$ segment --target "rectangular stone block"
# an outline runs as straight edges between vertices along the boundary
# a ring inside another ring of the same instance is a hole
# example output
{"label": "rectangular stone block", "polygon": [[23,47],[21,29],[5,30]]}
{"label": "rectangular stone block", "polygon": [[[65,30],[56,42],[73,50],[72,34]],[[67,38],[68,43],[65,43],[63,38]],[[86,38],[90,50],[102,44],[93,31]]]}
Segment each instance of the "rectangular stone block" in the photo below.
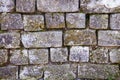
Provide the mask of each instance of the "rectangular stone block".
{"label": "rectangular stone block", "polygon": [[0,0],[0,12],[12,12],[15,6],[14,1],[15,0]]}
{"label": "rectangular stone block", "polygon": [[69,60],[73,62],[88,62],[89,60],[89,47],[85,47],[77,46],[72,46],[70,49],[70,53]]}
{"label": "rectangular stone block", "polygon": [[17,12],[28,13],[33,13],[35,10],[35,0],[16,0],[16,10]]}
{"label": "rectangular stone block", "polygon": [[1,30],[5,30],[18,29],[23,29],[23,23],[21,14],[15,13],[9,14],[11,13],[5,14],[3,13],[1,16]]}
{"label": "rectangular stone block", "polygon": [[1,67],[0,68],[0,79],[3,80],[17,80],[18,78],[18,67],[17,66],[13,66],[7,65],[9,66]]}
{"label": "rectangular stone block", "polygon": [[8,59],[8,51],[5,49],[0,49],[0,65],[3,65],[7,63]]}
{"label": "rectangular stone block", "polygon": [[79,0],[37,0],[37,10],[43,12],[72,12],[79,11]]}
{"label": "rectangular stone block", "polygon": [[110,76],[113,80],[117,80],[115,79],[120,76],[119,70],[119,66],[115,65],[107,65],[93,64],[79,64],[78,67],[78,78],[83,78],[98,79],[108,79]]}
{"label": "rectangular stone block", "polygon": [[101,46],[120,46],[120,31],[111,31],[109,30],[103,31],[102,30],[98,32],[98,45]]}
{"label": "rectangular stone block", "polygon": [[112,13],[119,12],[120,12],[120,4],[119,6],[120,2],[119,0],[81,0],[80,2],[80,6],[83,12],[90,13],[111,13],[114,12]]}
{"label": "rectangular stone block", "polygon": [[23,15],[23,16],[24,30],[27,31],[39,31],[43,29],[44,27],[44,16],[42,15]]}
{"label": "rectangular stone block", "polygon": [[16,32],[8,32],[6,33],[0,33],[0,48],[4,47],[5,48],[19,48],[20,46],[20,34]]}
{"label": "rectangular stone block", "polygon": [[64,39],[64,45],[69,45],[67,46],[74,45],[96,45],[97,41],[96,40],[96,35],[95,30],[91,30],[85,29],[87,30],[68,30],[65,32]]}
{"label": "rectangular stone block", "polygon": [[46,32],[33,32],[23,33],[22,36],[22,42],[25,48],[32,48],[47,47],[61,47],[62,45],[62,31],[48,31]]}

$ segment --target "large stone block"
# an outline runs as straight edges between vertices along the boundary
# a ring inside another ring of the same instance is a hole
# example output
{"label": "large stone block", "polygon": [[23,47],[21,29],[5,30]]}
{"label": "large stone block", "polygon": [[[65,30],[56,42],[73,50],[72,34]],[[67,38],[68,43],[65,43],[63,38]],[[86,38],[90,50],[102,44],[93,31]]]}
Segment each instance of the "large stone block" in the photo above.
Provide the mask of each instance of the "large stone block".
{"label": "large stone block", "polygon": [[20,46],[20,34],[16,32],[9,32],[5,33],[0,33],[0,47],[11,48],[19,48]]}
{"label": "large stone block", "polygon": [[14,1],[15,0],[0,0],[0,12],[12,12],[15,6]]}
{"label": "large stone block", "polygon": [[115,65],[107,65],[93,64],[79,64],[78,67],[78,78],[85,78],[98,79],[107,79],[111,77],[111,78],[117,80],[115,78],[119,77],[120,76],[119,71],[119,66]]}
{"label": "large stone block", "polygon": [[80,2],[80,6],[83,12],[90,13],[109,13],[120,12],[120,4],[119,6],[120,2],[119,0],[81,0]]}
{"label": "large stone block", "polygon": [[33,32],[23,33],[22,36],[22,42],[25,48],[32,48],[35,47],[33,48],[46,47],[61,47],[62,45],[62,31],[48,31],[46,32]]}
{"label": "large stone block", "polygon": [[6,63],[7,63],[8,59],[8,54],[7,50],[3,49],[0,49],[0,65],[2,65]]}
{"label": "large stone block", "polygon": [[103,31],[102,30],[98,32],[98,45],[101,46],[120,46],[120,31],[109,31],[111,30]]}
{"label": "large stone block", "polygon": [[1,17],[1,30],[5,30],[16,29],[23,29],[23,23],[21,14],[16,13],[12,14],[14,13],[11,14],[9,13],[7,14],[2,14]]}
{"label": "large stone block", "polygon": [[96,35],[95,30],[68,30],[65,32],[64,39],[64,45],[96,45],[97,41],[96,40]]}
{"label": "large stone block", "polygon": [[79,0],[37,0],[37,7],[38,11],[45,12],[72,12],[79,11]]}

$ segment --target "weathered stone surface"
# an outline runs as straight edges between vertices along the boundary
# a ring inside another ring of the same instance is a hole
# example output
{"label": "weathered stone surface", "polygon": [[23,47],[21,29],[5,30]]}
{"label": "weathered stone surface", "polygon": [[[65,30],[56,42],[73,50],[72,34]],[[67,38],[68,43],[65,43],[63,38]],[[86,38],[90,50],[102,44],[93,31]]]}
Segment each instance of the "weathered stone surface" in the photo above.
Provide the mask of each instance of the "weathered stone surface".
{"label": "weathered stone surface", "polygon": [[66,62],[68,57],[68,52],[67,48],[51,48],[50,51],[50,55],[52,63],[53,62]]}
{"label": "weathered stone surface", "polygon": [[70,48],[70,55],[69,60],[75,62],[88,62],[89,60],[89,47],[84,47],[78,46],[74,46]]}
{"label": "weathered stone surface", "polygon": [[0,49],[0,65],[7,63],[8,59],[8,54],[7,50],[4,49]]}
{"label": "weathered stone surface", "polygon": [[44,74],[44,80],[74,80],[76,76],[74,71],[76,68],[76,66],[70,66],[70,64],[65,64],[61,65],[50,65],[46,66]]}
{"label": "weathered stone surface", "polygon": [[48,63],[48,50],[46,49],[30,49],[29,52],[29,58],[30,62],[29,60],[30,64],[44,64]]}
{"label": "weathered stone surface", "polygon": [[24,24],[24,30],[27,31],[38,31],[43,29],[44,27],[44,19],[43,15],[25,15],[23,16],[24,18],[23,22]]}
{"label": "weathered stone surface", "polygon": [[90,18],[90,26],[89,24],[90,28],[95,29],[107,29],[108,27],[108,15],[104,14],[102,15],[91,15]]}
{"label": "weathered stone surface", "polygon": [[68,30],[65,32],[64,39],[64,45],[96,45],[96,37],[95,30],[90,30],[86,29],[88,30]]}
{"label": "weathered stone surface", "polygon": [[18,12],[29,13],[27,12],[31,13],[35,11],[35,0],[16,0],[16,11]]}
{"label": "weathered stone surface", "polygon": [[79,11],[79,0],[51,0],[53,1],[49,0],[37,0],[37,7],[38,11],[45,12],[72,12]]}
{"label": "weathered stone surface", "polygon": [[67,14],[66,15],[66,19],[67,27],[70,28],[85,28],[85,19],[86,17],[84,13],[69,13]]}
{"label": "weathered stone surface", "polygon": [[18,76],[18,72],[16,71],[18,71],[18,67],[14,66],[12,66],[8,65],[10,66],[0,67],[0,79],[3,80],[17,80]]}
{"label": "weathered stone surface", "polygon": [[46,15],[45,13],[46,21],[46,27],[49,28],[64,28],[65,27],[64,14],[62,13],[47,13]]}
{"label": "weathered stone surface", "polygon": [[16,13],[12,14],[8,13],[9,14],[4,14],[4,12],[1,16],[1,30],[5,30],[16,29],[23,29],[23,24],[21,14]]}
{"label": "weathered stone surface", "polygon": [[12,12],[13,10],[15,5],[14,4],[14,0],[0,0],[0,12]]}
{"label": "weathered stone surface", "polygon": [[62,32],[60,31],[48,31],[46,32],[31,32],[30,34],[30,32],[22,34],[22,42],[25,48],[30,48],[35,47],[33,48],[44,47],[61,47],[62,45]]}
{"label": "weathered stone surface", "polygon": [[120,12],[120,4],[119,6],[120,2],[119,0],[81,0],[80,5],[82,6],[80,6],[83,12],[90,13],[109,13],[116,12]]}
{"label": "weathered stone surface", "polygon": [[20,46],[19,47],[20,43],[20,34],[15,32],[9,32],[5,33],[0,33],[0,47],[11,48],[19,48]]}
{"label": "weathered stone surface", "polygon": [[120,46],[120,31],[111,31],[109,30],[103,31],[102,30],[98,32],[98,45],[103,46]]}
{"label": "weathered stone surface", "polygon": [[120,21],[119,23],[120,18],[120,14],[111,14],[110,17],[110,28],[112,29],[116,29],[120,30]]}
{"label": "weathered stone surface", "polygon": [[111,49],[109,54],[110,56],[110,61],[113,63],[120,63],[120,49]]}
{"label": "weathered stone surface", "polygon": [[21,67],[20,74],[20,79],[25,80],[39,80],[37,79],[42,78],[43,74],[43,67],[41,66],[23,66],[25,67]]}
{"label": "weathered stone surface", "polygon": [[95,63],[108,63],[108,56],[109,52],[108,54],[108,48],[102,47],[98,47],[96,48],[91,48],[90,51],[90,62]]}
{"label": "weathered stone surface", "polygon": [[79,64],[78,69],[78,78],[85,78],[98,79],[106,79],[110,77],[112,78],[117,77],[120,75],[119,72],[119,66],[115,65],[107,65],[93,64]]}
{"label": "weathered stone surface", "polygon": [[11,50],[10,52],[11,56],[10,59],[10,63],[16,65],[23,65],[28,64],[28,54],[27,50],[23,49],[25,50]]}

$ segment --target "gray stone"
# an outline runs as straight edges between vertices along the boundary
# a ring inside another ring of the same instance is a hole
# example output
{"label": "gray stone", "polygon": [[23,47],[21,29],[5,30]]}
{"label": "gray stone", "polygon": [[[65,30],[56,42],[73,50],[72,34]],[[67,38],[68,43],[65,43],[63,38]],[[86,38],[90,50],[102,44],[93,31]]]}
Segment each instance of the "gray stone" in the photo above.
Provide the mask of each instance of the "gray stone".
{"label": "gray stone", "polygon": [[67,48],[51,48],[50,51],[50,57],[52,62],[66,62],[68,57],[68,52]]}
{"label": "gray stone", "polygon": [[46,21],[46,27],[49,28],[64,28],[65,27],[64,14],[62,13],[47,13],[46,15],[45,13]]}
{"label": "gray stone", "polygon": [[110,61],[113,63],[120,63],[120,49],[111,49],[109,54],[110,56]]}
{"label": "gray stone", "polygon": [[0,33],[0,49],[1,47],[10,48],[19,48],[20,46],[20,34],[16,32],[8,32],[6,33]]}
{"label": "gray stone", "polygon": [[80,6],[83,12],[90,13],[110,13],[115,12],[113,13],[117,12],[120,12],[120,4],[119,6],[120,2],[119,0],[81,0],[80,2]]}
{"label": "gray stone", "polygon": [[27,13],[31,13],[35,11],[35,0],[16,0],[16,11],[19,12]]}
{"label": "gray stone", "polygon": [[10,58],[10,63],[16,65],[23,65],[28,64],[28,54],[27,50],[23,49],[25,50],[10,50],[11,57]]}
{"label": "gray stone", "polygon": [[66,17],[67,28],[85,28],[85,19],[86,17],[84,13],[68,13],[67,12]]}
{"label": "gray stone", "polygon": [[95,29],[107,29],[108,27],[108,15],[104,14],[102,15],[91,15],[90,18],[90,26],[89,24],[90,28]]}
{"label": "gray stone", "polygon": [[29,52],[29,60],[30,64],[44,64],[48,63],[48,50],[46,49],[30,49]]}
{"label": "gray stone", "polygon": [[101,46],[120,46],[120,31],[111,31],[109,30],[103,31],[102,30],[98,32],[98,45]]}
{"label": "gray stone", "polygon": [[5,14],[3,13],[1,16],[1,30],[5,30],[16,29],[23,29],[23,24],[21,14],[16,13],[12,14],[14,13],[10,14],[11,13]]}
{"label": "gray stone", "polygon": [[96,48],[91,48],[90,51],[90,62],[95,63],[108,63],[108,56],[109,52],[108,54],[108,48],[104,47],[98,47]]}
{"label": "gray stone", "polygon": [[43,74],[43,67],[41,66],[23,66],[25,67],[21,67],[20,72],[20,79],[25,80],[39,80],[37,79],[42,78]]}
{"label": "gray stone", "polygon": [[86,29],[88,30],[68,30],[65,32],[64,39],[64,45],[96,45],[97,41],[96,43],[96,37],[95,30],[90,30]]}
{"label": "gray stone", "polygon": [[76,76],[74,70],[78,67],[74,66],[73,66],[69,64],[64,64],[60,65],[50,65],[46,66],[44,74],[44,80],[74,80]]}
{"label": "gray stone", "polygon": [[98,79],[108,79],[110,77],[114,79],[112,80],[117,80],[113,78],[120,76],[119,71],[119,66],[115,65],[107,65],[93,64],[79,64],[78,69],[78,78],[85,78]]}
{"label": "gray stone", "polygon": [[22,36],[22,42],[25,48],[30,48],[35,47],[33,48],[46,47],[61,47],[62,45],[62,31],[48,31],[46,32],[33,32],[23,33]]}
{"label": "gray stone", "polygon": [[38,31],[43,29],[44,27],[44,16],[42,15],[25,15],[22,17],[24,17],[23,21],[24,25],[24,30],[27,31]]}
{"label": "gray stone", "polygon": [[0,68],[0,79],[3,80],[17,80],[18,78],[18,67],[17,66],[13,66],[7,65],[9,66],[1,67]]}
{"label": "gray stone", "polygon": [[37,0],[37,7],[38,11],[45,12],[72,12],[79,11],[79,0],[51,0],[53,1],[49,0]]}
{"label": "gray stone", "polygon": [[110,17],[110,27],[111,29],[115,29],[120,30],[120,21],[119,23],[120,18],[120,14],[111,14]]}
{"label": "gray stone", "polygon": [[15,6],[14,1],[15,0],[0,0],[0,12],[12,12]]}
{"label": "gray stone", "polygon": [[8,54],[7,50],[3,49],[0,49],[0,65],[2,65],[6,63],[7,63],[8,59]]}
{"label": "gray stone", "polygon": [[78,46],[74,46],[70,48],[70,55],[69,60],[75,62],[88,62],[89,60],[89,47],[84,47]]}

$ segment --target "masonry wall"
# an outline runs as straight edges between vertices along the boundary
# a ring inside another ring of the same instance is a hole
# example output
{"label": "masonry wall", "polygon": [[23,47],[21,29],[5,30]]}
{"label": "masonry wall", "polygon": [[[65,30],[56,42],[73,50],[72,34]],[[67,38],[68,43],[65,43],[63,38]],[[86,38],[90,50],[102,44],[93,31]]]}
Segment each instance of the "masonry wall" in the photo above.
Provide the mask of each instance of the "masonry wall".
{"label": "masonry wall", "polygon": [[120,80],[120,22],[120,0],[0,0],[0,80],[108,80]]}

